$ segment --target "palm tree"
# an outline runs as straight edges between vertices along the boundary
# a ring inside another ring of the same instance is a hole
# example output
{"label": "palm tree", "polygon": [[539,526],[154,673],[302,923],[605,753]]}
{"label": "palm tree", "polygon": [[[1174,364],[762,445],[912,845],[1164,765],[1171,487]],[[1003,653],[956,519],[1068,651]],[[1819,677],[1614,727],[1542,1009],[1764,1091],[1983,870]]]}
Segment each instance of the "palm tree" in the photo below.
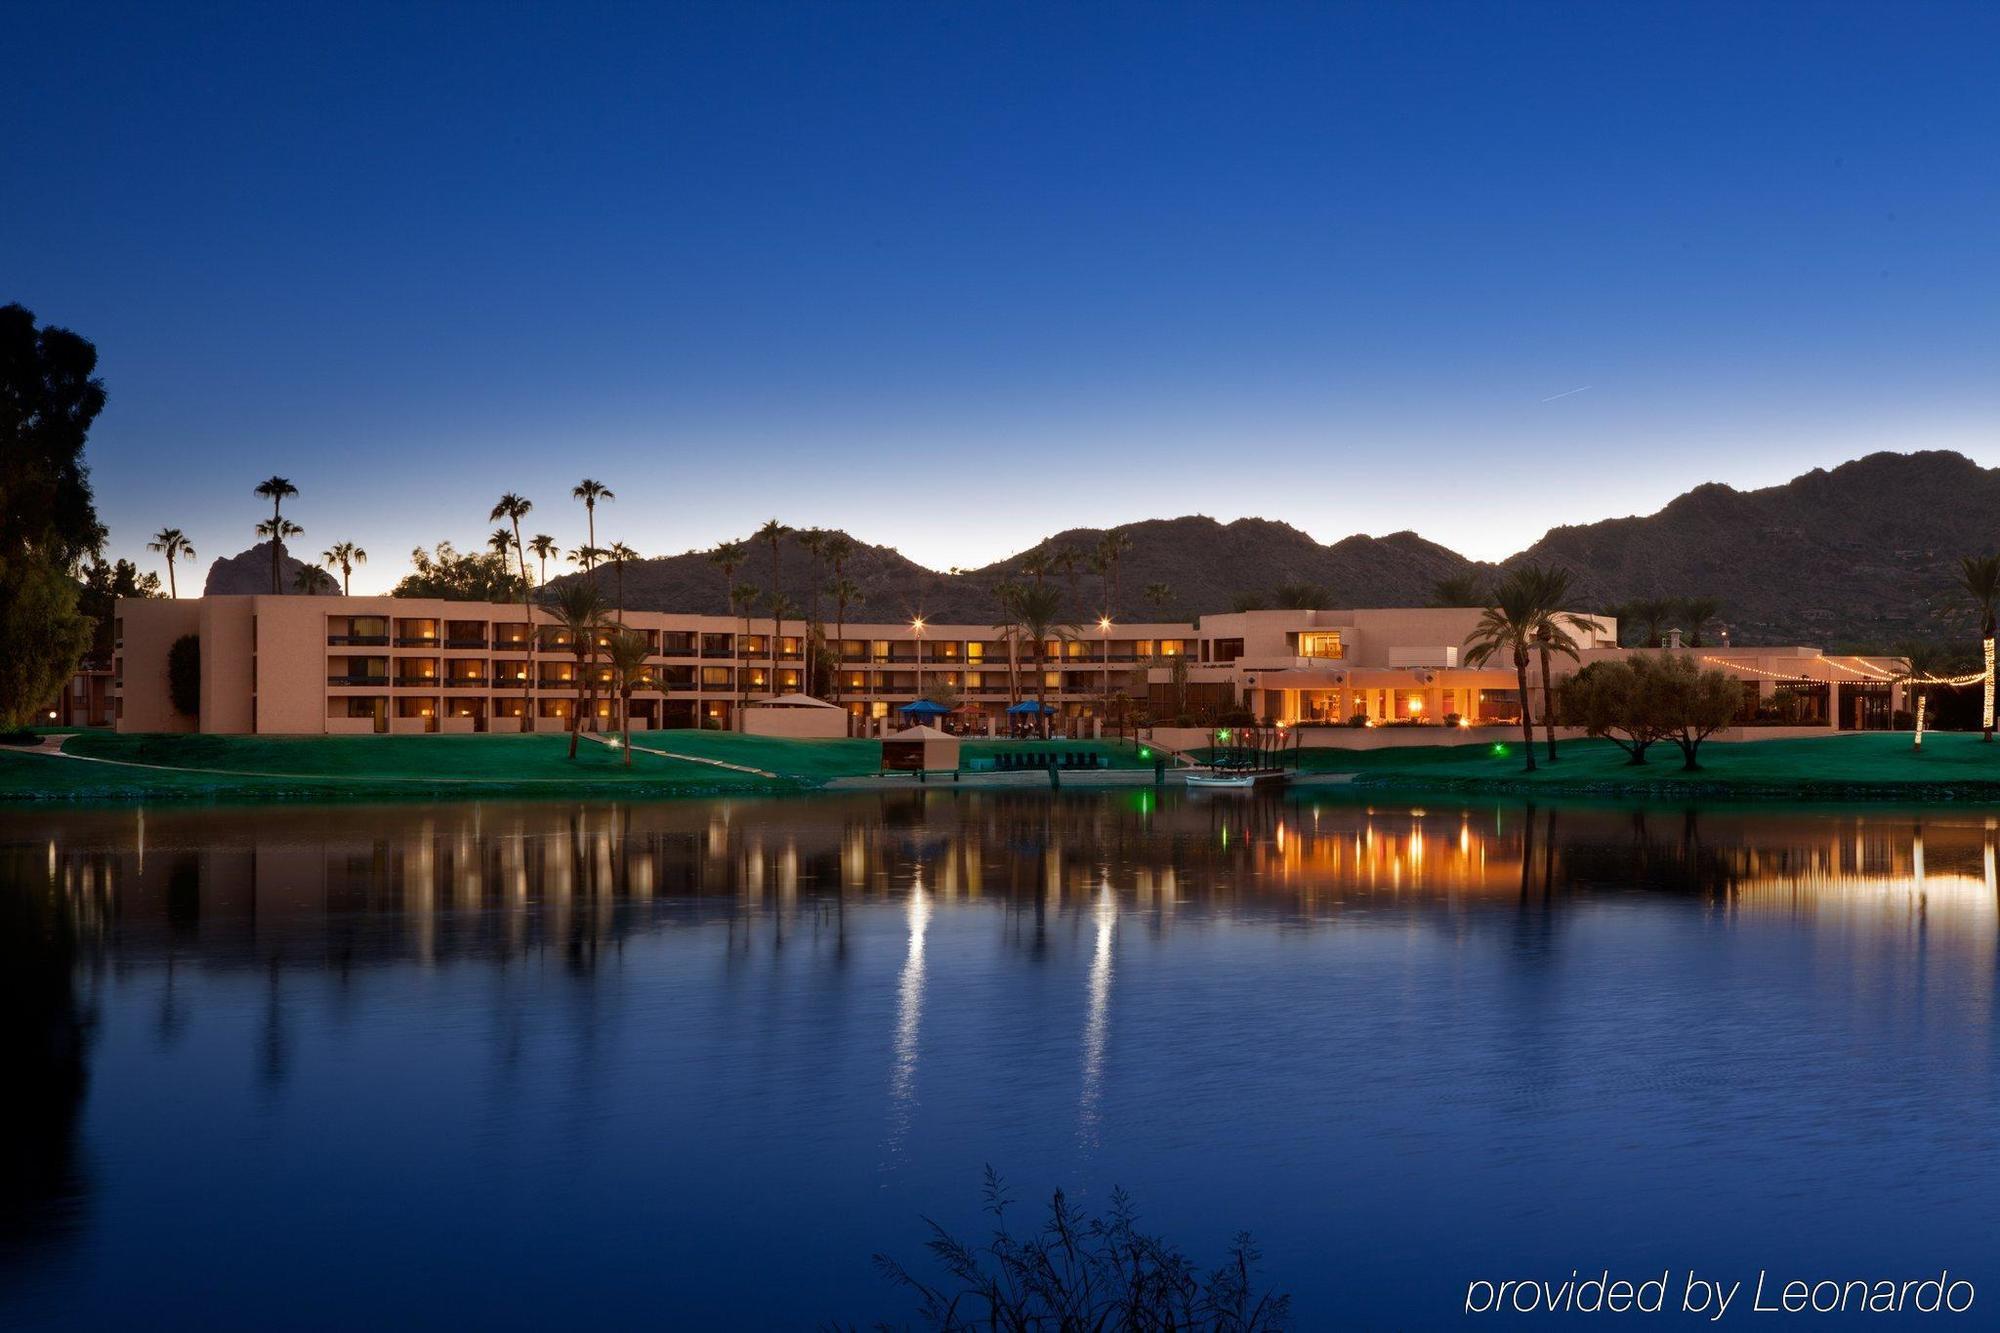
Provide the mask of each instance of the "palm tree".
{"label": "palm tree", "polygon": [[1156,613],[1163,614],[1166,607],[1173,597],[1173,589],[1166,582],[1152,582],[1147,585],[1144,591],[1145,600],[1153,607]]}
{"label": "palm tree", "polygon": [[1573,582],[1571,571],[1528,564],[1517,571],[1533,588],[1536,599],[1536,611],[1533,629],[1543,684],[1544,724],[1548,761],[1556,762],[1554,691],[1551,666],[1552,654],[1558,653],[1578,661],[1578,646],[1570,631],[1579,630],[1588,633],[1594,628],[1594,622],[1561,609],[1570,598]]}
{"label": "palm tree", "polygon": [[577,752],[581,726],[586,707],[585,696],[588,690],[589,706],[594,709],[596,694],[594,663],[597,635],[604,622],[605,605],[602,595],[593,582],[577,580],[558,587],[547,605],[554,622],[567,634],[576,662],[576,700],[571,721],[568,757],[573,760]]}
{"label": "palm tree", "polygon": [[315,566],[303,564],[294,576],[293,590],[301,594],[314,595],[333,592],[337,589],[329,573]]}
{"label": "palm tree", "polygon": [[[271,500],[273,504],[273,515],[271,526],[273,546],[272,557],[272,593],[282,593],[282,586],[280,537],[283,527],[281,508],[284,499],[298,494],[297,488],[286,478],[274,475],[254,487],[254,494]],[[295,535],[304,531],[300,528]],[[260,525],[260,533],[265,529]]]}
{"label": "palm tree", "polygon": [[1021,558],[1019,564],[1020,572],[1033,580],[1037,586],[1042,585],[1047,577],[1054,569],[1054,562],[1047,549],[1037,549],[1028,553]]}
{"label": "palm tree", "polygon": [[1538,588],[1518,570],[1502,580],[1492,593],[1493,605],[1485,610],[1466,644],[1465,659],[1469,665],[1482,666],[1502,651],[1510,655],[1516,670],[1522,724],[1526,748],[1526,771],[1535,771],[1534,734],[1528,679],[1528,665],[1540,610]]}
{"label": "palm tree", "polygon": [[1703,595],[1678,599],[1676,608],[1687,632],[1686,644],[1690,647],[1703,647],[1705,627],[1719,615],[1720,603],[1717,598]]}
{"label": "palm tree", "polygon": [[1056,590],[1037,585],[1014,590],[1004,608],[1011,619],[1006,631],[1019,633],[1031,643],[1038,719],[1043,740],[1047,738],[1046,672],[1043,663],[1046,645],[1051,639],[1061,642],[1074,637],[1074,627],[1061,621],[1061,597]]}
{"label": "palm tree", "polygon": [[594,512],[597,502],[615,500],[615,494],[600,482],[586,478],[573,488],[571,497],[583,501],[586,509],[588,530],[585,549],[597,555],[603,554],[596,547],[594,531]]}
{"label": "palm tree", "polygon": [[1122,530],[1107,531],[1100,539],[1094,554],[1095,562],[1102,567],[1106,584],[1105,606],[1107,615],[1116,614],[1118,598],[1118,564],[1122,557],[1131,550],[1133,544],[1130,536]]}
{"label": "palm tree", "polygon": [[622,580],[623,564],[629,560],[637,560],[641,558],[638,552],[622,542],[614,542],[605,553],[613,561],[616,585],[616,602],[618,619],[621,626],[624,607]]}
{"label": "palm tree", "polygon": [[631,767],[629,704],[631,693],[648,682],[650,649],[644,636],[636,633],[621,631],[612,636],[605,648],[605,654],[612,673],[612,682],[618,696],[625,766]]}
{"label": "palm tree", "polygon": [[1979,616],[1983,667],[1982,729],[1984,742],[1992,743],[1995,727],[1995,653],[1996,603],[2000,603],[2000,555],[1962,557],[1959,588],[1972,603]]}
{"label": "palm tree", "polygon": [[277,563],[283,559],[283,544],[286,539],[305,535],[303,527],[283,517],[260,521],[256,526],[257,535],[272,542],[274,569],[273,574],[274,592],[282,592],[281,565]]}
{"label": "palm tree", "polygon": [[771,671],[767,684],[771,694],[779,694],[778,683],[779,657],[779,639],[782,634],[783,619],[799,616],[800,609],[796,603],[781,593],[768,594],[766,599],[773,619],[774,631],[770,648]]}
{"label": "palm tree", "polygon": [[532,501],[509,491],[502,496],[489,513],[489,521],[507,521],[511,523],[513,546],[519,556],[524,616],[527,622],[526,649],[526,669],[523,680],[523,731],[532,731],[535,725],[532,702],[532,691],[535,674],[536,633],[530,583],[526,563],[527,550],[521,539],[521,520],[533,509]]}
{"label": "palm tree", "polygon": [[844,629],[846,613],[850,606],[861,603],[864,599],[863,591],[853,580],[838,575],[826,590],[834,601],[836,612],[836,643],[841,646],[835,650],[834,692],[836,700],[842,699],[843,693],[839,673],[839,665],[844,657]]}
{"label": "palm tree", "polygon": [[329,569],[338,568],[341,573],[341,588],[343,597],[350,595],[351,572],[354,565],[367,563],[367,553],[354,542],[342,540],[322,553],[322,563]]}
{"label": "palm tree", "polygon": [[507,527],[500,527],[490,534],[486,544],[500,557],[503,571],[509,554],[513,547],[513,535]]}
{"label": "palm tree", "polygon": [[1643,631],[1640,646],[1651,648],[1662,648],[1665,628],[1674,615],[1676,604],[1672,598],[1639,598],[1627,602],[1623,608],[1624,612],[1641,626]]}
{"label": "palm tree", "polygon": [[1071,606],[1079,605],[1077,593],[1077,580],[1086,563],[1083,553],[1076,547],[1066,544],[1056,549],[1051,558],[1052,569],[1061,574],[1067,587]]}
{"label": "palm tree", "polygon": [[735,573],[744,563],[747,557],[746,545],[740,541],[724,541],[707,553],[707,559],[721,571],[724,579],[726,596],[733,595],[736,586]]}
{"label": "palm tree", "polygon": [[731,586],[729,593],[731,611],[740,617],[742,628],[737,640],[735,680],[737,684],[737,706],[734,720],[737,728],[741,728],[742,709],[747,701],[747,682],[744,677],[743,664],[748,657],[744,645],[749,636],[751,613],[762,592],[756,585],[746,582]]}
{"label": "palm tree", "polygon": [[1915,721],[1914,748],[1921,749],[1923,740],[1923,712],[1926,687],[1940,683],[1939,678],[1952,676],[1961,670],[1961,661],[1958,654],[1942,644],[1923,642],[1905,644],[1901,649],[1902,663],[1901,682],[1905,688]]}
{"label": "palm tree", "polygon": [[1432,607],[1451,608],[1478,606],[1488,601],[1485,579],[1477,573],[1466,572],[1438,579],[1433,585],[1431,603]]}
{"label": "palm tree", "polygon": [[175,562],[178,557],[192,559],[197,555],[195,550],[179,528],[162,528],[148,544],[148,549],[165,557],[169,579],[170,598],[178,598],[175,577]]}
{"label": "palm tree", "polygon": [[993,627],[1006,644],[1008,652],[1009,706],[1020,702],[1019,673],[1019,646],[1021,641],[1016,603],[1024,585],[1003,581],[994,587],[993,594],[1001,614],[1001,620]]}
{"label": "palm tree", "polygon": [[527,549],[537,555],[539,561],[538,582],[547,584],[546,563],[549,558],[560,553],[560,547],[556,539],[547,534],[537,534],[527,542]]}
{"label": "palm tree", "polygon": [[772,668],[772,684],[775,685],[777,666],[778,642],[781,630],[777,622],[777,608],[784,602],[781,575],[780,542],[792,530],[773,517],[758,529],[755,537],[767,543],[771,558],[771,585],[768,596],[773,609],[774,627],[770,648]]}

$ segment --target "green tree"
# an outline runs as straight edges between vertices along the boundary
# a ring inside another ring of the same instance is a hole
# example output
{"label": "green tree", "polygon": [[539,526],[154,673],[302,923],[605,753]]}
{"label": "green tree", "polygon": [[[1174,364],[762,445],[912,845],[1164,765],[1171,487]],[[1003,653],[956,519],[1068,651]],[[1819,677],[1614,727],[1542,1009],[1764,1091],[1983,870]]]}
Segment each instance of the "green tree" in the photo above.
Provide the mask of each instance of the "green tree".
{"label": "green tree", "polygon": [[1593,621],[1562,610],[1571,595],[1573,579],[1569,571],[1549,566],[1527,565],[1516,571],[1532,587],[1536,601],[1534,636],[1543,687],[1543,715],[1548,761],[1552,763],[1558,759],[1555,735],[1554,683],[1552,675],[1552,656],[1559,654],[1574,661],[1578,659],[1578,647],[1570,631],[1591,632],[1594,628]]}
{"label": "green tree", "polygon": [[587,707],[594,711],[596,699],[596,674],[594,667],[598,633],[605,623],[605,602],[595,583],[578,580],[557,587],[546,605],[553,623],[565,633],[576,661],[576,701],[572,711],[568,757],[574,761],[577,752],[581,728]]}
{"label": "green tree", "polygon": [[1995,656],[1996,604],[2000,604],[2000,555],[1961,557],[1959,589],[1978,614],[1984,676],[1982,706],[1982,729],[1984,742],[1992,742],[1995,729]]}
{"label": "green tree", "polygon": [[[1901,661],[1900,679],[1904,686],[1909,706],[1914,714],[1921,714],[1923,702],[1933,688],[1952,688],[1940,679],[1959,675],[1965,669],[1961,655],[1947,645],[1930,642],[1913,642],[1902,645],[1899,650]],[[1923,733],[1920,725],[1914,735],[1914,748],[1921,748]]]}
{"label": "green tree", "polygon": [[1720,601],[1714,597],[1702,595],[1679,598],[1676,603],[1676,610],[1687,635],[1685,642],[1690,648],[1706,647],[1705,636],[1708,625],[1715,620],[1720,612]]}
{"label": "green tree", "polygon": [[524,585],[498,549],[475,553],[460,553],[448,542],[440,542],[433,552],[417,547],[411,553],[412,572],[390,589],[390,597],[509,603],[518,600]]}
{"label": "green tree", "polygon": [[298,494],[297,488],[286,478],[275,475],[259,483],[254,489],[254,494],[271,500],[273,504],[273,515],[268,527],[259,523],[258,530],[260,536],[268,531],[272,544],[272,593],[282,593],[282,538],[288,535],[302,535],[303,529],[287,523],[283,518],[281,510],[283,500]]}
{"label": "green tree", "polygon": [[1507,575],[1492,592],[1493,605],[1485,610],[1467,641],[1465,659],[1470,665],[1481,666],[1502,653],[1510,657],[1516,670],[1522,726],[1524,735],[1526,772],[1536,771],[1532,709],[1528,680],[1529,655],[1535,645],[1542,595],[1534,580],[1517,570]]}
{"label": "green tree", "polygon": [[330,570],[337,568],[341,576],[341,591],[343,596],[351,595],[351,573],[354,565],[367,563],[367,552],[352,541],[342,541],[335,544],[322,553],[322,563]]}
{"label": "green tree", "polygon": [[0,645],[0,726],[24,726],[75,671],[92,638],[92,623],[79,607],[78,590],[72,578],[80,559],[101,549],[105,533],[96,513],[83,455],[88,431],[105,403],[104,385],[95,375],[97,352],[89,341],[61,328],[36,325],[33,314],[20,305],[0,306]]}
{"label": "green tree", "polygon": [[631,734],[629,708],[632,692],[651,683],[648,662],[650,649],[643,635],[622,630],[612,635],[604,650],[611,673],[612,684],[617,694],[625,767],[631,767]]}
{"label": "green tree", "polygon": [[1440,608],[1461,608],[1485,605],[1488,600],[1487,580],[1477,572],[1466,572],[1444,577],[1434,581],[1430,605]]}
{"label": "green tree", "polygon": [[183,558],[192,560],[198,553],[179,528],[161,528],[148,544],[147,549],[164,556],[167,568],[169,594],[171,598],[177,598],[175,571],[176,560]]}
{"label": "green tree", "polygon": [[1039,584],[1014,589],[1003,606],[1004,621],[995,627],[1005,633],[1020,635],[1030,646],[1039,727],[1044,740],[1048,733],[1044,658],[1048,642],[1065,642],[1075,637],[1076,628],[1061,619],[1061,597],[1057,591]]}
{"label": "green tree", "polygon": [[1715,731],[1731,724],[1741,709],[1744,695],[1742,682],[1720,668],[1701,669],[1690,655],[1677,653],[1661,653],[1648,674],[1649,690],[1656,704],[1664,738],[1673,741],[1683,752],[1685,770],[1699,770],[1698,751],[1702,742]]}
{"label": "green tree", "polygon": [[577,484],[572,491],[572,497],[585,503],[587,519],[587,542],[583,549],[598,557],[604,553],[596,546],[594,530],[594,511],[598,502],[615,500],[615,493],[601,482],[586,478]]}
{"label": "green tree", "polygon": [[1622,606],[1623,618],[1635,622],[1640,632],[1640,642],[1638,646],[1656,648],[1663,647],[1665,629],[1673,616],[1677,606],[1673,598],[1634,598]]}
{"label": "green tree", "polygon": [[1591,663],[1562,681],[1558,694],[1563,717],[1569,724],[1582,727],[1589,736],[1610,739],[1626,752],[1632,765],[1644,764],[1647,749],[1666,735],[1657,707],[1656,693],[1649,685],[1653,659],[1641,656],[1625,660]]}

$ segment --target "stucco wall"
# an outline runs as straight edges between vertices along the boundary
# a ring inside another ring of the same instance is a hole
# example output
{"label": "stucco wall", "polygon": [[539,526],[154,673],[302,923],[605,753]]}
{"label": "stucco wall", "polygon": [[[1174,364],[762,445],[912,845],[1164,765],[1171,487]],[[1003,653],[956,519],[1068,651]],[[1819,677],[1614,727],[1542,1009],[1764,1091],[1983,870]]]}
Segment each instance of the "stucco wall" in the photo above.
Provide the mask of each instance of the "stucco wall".
{"label": "stucco wall", "polygon": [[188,732],[197,729],[197,719],[173,711],[168,680],[168,656],[173,643],[184,634],[201,634],[203,601],[192,600],[131,599],[118,601],[113,615],[122,624],[122,641],[114,650],[118,668],[115,675],[124,704],[115,726],[122,732]]}

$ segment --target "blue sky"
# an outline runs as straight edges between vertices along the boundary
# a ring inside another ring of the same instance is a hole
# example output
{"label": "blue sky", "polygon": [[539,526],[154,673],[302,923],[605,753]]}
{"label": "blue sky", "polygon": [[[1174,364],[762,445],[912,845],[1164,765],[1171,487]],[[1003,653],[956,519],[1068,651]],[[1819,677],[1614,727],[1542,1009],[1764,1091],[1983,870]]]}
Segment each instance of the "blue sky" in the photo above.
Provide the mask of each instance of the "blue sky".
{"label": "blue sky", "polygon": [[261,476],[292,477],[308,548],[354,538],[375,555],[357,589],[387,586],[419,541],[481,542],[493,497],[514,488],[537,501],[530,527],[582,541],[570,485],[586,474],[615,487],[599,536],[667,554],[742,534],[766,517],[847,529],[937,567],[980,564],[1062,528],[1189,513],[1286,519],[1324,540],[1410,528],[1478,557],[1504,556],[1556,524],[1650,510],[1700,480],[1761,485],[1878,449],[1952,448],[2000,464],[2000,92],[1996,5],[835,5],[48,7],[12,10],[0,166],[0,294],[96,340],[111,398],[90,450],[114,552],[135,555],[163,523],[187,529],[206,560],[250,545]]}

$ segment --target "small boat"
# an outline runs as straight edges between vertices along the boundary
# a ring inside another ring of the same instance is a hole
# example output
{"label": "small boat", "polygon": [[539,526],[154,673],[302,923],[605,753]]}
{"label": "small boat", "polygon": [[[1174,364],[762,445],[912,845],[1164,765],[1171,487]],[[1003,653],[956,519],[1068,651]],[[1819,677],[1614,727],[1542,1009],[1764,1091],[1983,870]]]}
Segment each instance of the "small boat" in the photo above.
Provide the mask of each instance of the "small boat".
{"label": "small boat", "polygon": [[1273,768],[1219,768],[1188,773],[1185,784],[1193,791],[1216,791],[1253,790],[1261,787],[1280,786],[1289,781],[1291,774],[1288,770]]}

